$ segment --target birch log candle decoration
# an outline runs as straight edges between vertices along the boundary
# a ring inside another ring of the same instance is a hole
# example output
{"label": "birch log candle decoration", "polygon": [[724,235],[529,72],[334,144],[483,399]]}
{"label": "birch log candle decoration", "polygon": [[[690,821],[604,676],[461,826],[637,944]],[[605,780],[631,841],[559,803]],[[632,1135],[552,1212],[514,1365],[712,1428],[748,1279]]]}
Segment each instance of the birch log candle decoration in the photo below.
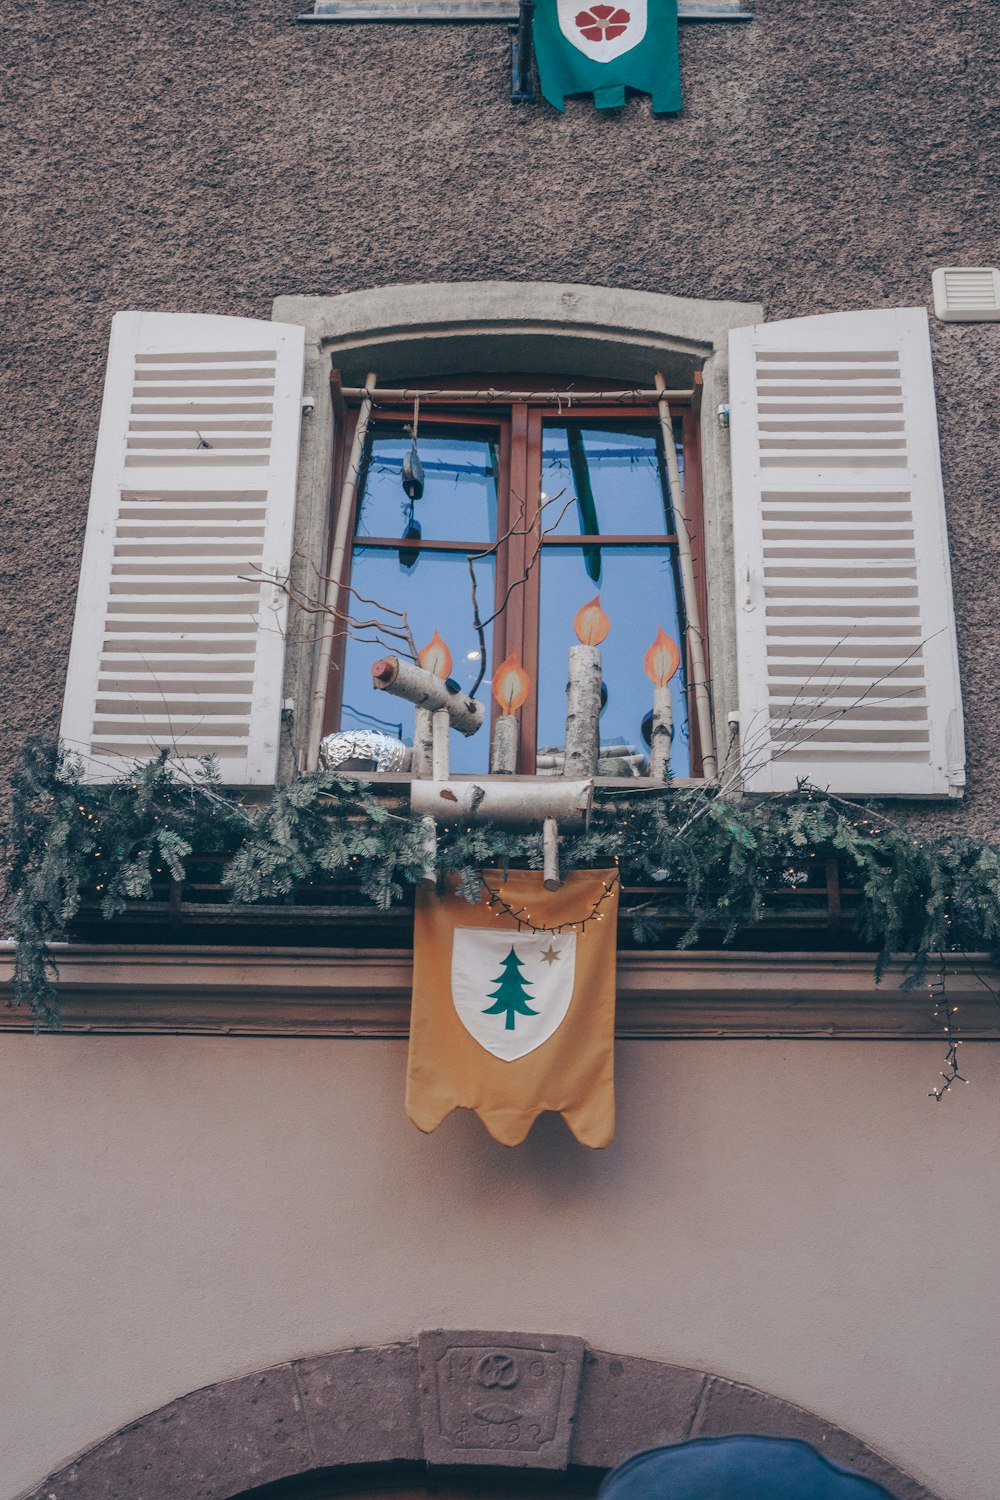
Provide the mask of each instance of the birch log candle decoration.
{"label": "birch log candle decoration", "polygon": [[[435,767],[435,744],[433,726],[434,713],[426,707],[415,706],[414,714],[413,761],[413,771],[416,776],[429,777],[437,776],[439,771]],[[443,681],[450,676],[453,663],[452,653],[436,628],[431,639],[418,653],[418,662],[421,667]],[[441,762],[441,748],[437,745],[438,768],[444,763],[444,776],[448,774],[447,748],[445,752],[445,760]]]}
{"label": "birch log candle decoration", "polygon": [[660,626],[644,657],[644,670],[654,685],[652,728],[650,738],[650,776],[660,782],[668,780],[671,748],[674,730],[670,682],[680,664],[680,651],[674,640]]}
{"label": "birch log candle decoration", "polygon": [[432,728],[433,716],[431,711],[417,705],[414,710],[414,726],[411,768],[414,776],[421,777],[430,777],[432,773]]}
{"label": "birch log candle decoration", "polygon": [[437,883],[437,826],[433,817],[426,815],[421,818],[421,847],[424,863],[417,883],[425,888],[435,888]]}
{"label": "birch log candle decoration", "polygon": [[543,884],[546,890],[551,891],[558,890],[561,884],[559,869],[558,826],[556,819],[549,817],[543,820]]}
{"label": "birch log candle decoration", "polygon": [[432,715],[432,745],[431,770],[432,778],[436,781],[447,780],[450,773],[450,719],[446,708],[435,709]]}
{"label": "birch log candle decoration", "polygon": [[491,773],[496,774],[516,774],[519,734],[519,721],[516,714],[527,698],[531,681],[521,665],[518,653],[514,652],[497,667],[492,680],[493,695],[501,711],[494,725],[491,759]]}
{"label": "birch log candle decoration", "polygon": [[446,709],[452,726],[465,736],[470,736],[480,729],[484,721],[485,713],[483,704],[472,698],[455,685],[442,680],[422,667],[393,656],[380,659],[371,668],[373,687],[377,690],[382,690],[429,710]]}
{"label": "birch log candle decoration", "polygon": [[451,651],[436,629],[431,639],[418,653],[417,659],[420,666],[443,681],[449,678],[452,670],[453,660]]}
{"label": "birch log candle decoration", "polygon": [[581,644],[570,648],[567,693],[567,715],[564,775],[573,778],[594,776],[597,772],[599,755],[599,717],[601,705],[602,666],[599,645],[606,637],[610,628],[610,621],[600,604],[600,594],[579,610],[574,618],[574,630]]}

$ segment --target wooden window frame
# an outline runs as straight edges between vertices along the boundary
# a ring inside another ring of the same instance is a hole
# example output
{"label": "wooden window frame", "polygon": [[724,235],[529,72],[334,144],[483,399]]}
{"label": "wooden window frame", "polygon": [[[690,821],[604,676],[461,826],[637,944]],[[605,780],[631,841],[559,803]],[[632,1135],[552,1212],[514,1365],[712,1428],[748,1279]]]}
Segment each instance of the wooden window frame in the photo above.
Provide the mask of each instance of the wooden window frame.
{"label": "wooden window frame", "polygon": [[[512,500],[517,493],[526,496],[525,534],[513,534],[497,551],[494,606],[498,608],[512,581],[523,576],[532,545],[531,528],[538,524],[543,425],[549,420],[614,421],[648,419],[652,428],[657,422],[656,410],[586,402],[588,381],[574,380],[581,399],[570,407],[513,400],[486,404],[472,395],[486,386],[524,392],[558,388],[559,377],[491,376],[487,379],[447,379],[448,390],[470,389],[470,403],[426,397],[419,406],[422,431],[435,424],[498,428],[500,456],[497,533],[501,537],[517,519]],[[537,694],[541,568],[536,562],[523,588],[521,606],[506,610],[494,621],[493,658],[496,663],[517,650],[531,680],[529,695],[520,713],[519,770],[533,775],[537,750]],[[690,533],[700,619],[708,619],[707,579],[704,564],[704,521],[699,416],[691,399],[670,400],[671,418],[681,418],[685,509]],[[334,733],[340,724],[346,632],[336,633],[326,694],[323,734]],[[342,408],[333,458],[332,492],[339,495],[359,413],[357,402]],[[689,777],[701,777],[702,765],[689,645],[685,670],[690,753]],[[661,534],[600,536],[604,546],[678,546],[675,531]],[[377,392],[372,422],[404,425],[413,419],[413,406],[394,403],[379,404]],[[470,539],[423,539],[411,545],[420,551],[468,553]],[[351,578],[357,517],[351,516],[344,577]],[[545,541],[542,547],[587,545],[588,536],[567,536]],[[365,537],[365,546],[399,550],[399,537]],[[499,711],[489,691],[489,670],[478,695],[490,694],[490,734]],[[407,380],[409,389],[440,387],[440,380]],[[609,381],[592,381],[589,389],[609,389]],[[679,598],[687,637],[687,611],[682,592]],[[709,642],[705,639],[706,670],[710,679]]]}

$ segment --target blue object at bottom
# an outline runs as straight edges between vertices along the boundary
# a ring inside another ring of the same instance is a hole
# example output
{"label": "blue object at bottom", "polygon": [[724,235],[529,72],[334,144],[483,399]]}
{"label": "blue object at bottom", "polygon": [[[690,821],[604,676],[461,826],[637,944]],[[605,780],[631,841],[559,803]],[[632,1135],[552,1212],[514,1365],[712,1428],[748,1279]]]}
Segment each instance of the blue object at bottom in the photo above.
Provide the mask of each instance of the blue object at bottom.
{"label": "blue object at bottom", "polygon": [[752,1436],[729,1436],[711,1439],[700,1439],[639,1453],[608,1475],[600,1489],[598,1500],[692,1500],[894,1500],[888,1491],[871,1481],[827,1459],[804,1441]]}

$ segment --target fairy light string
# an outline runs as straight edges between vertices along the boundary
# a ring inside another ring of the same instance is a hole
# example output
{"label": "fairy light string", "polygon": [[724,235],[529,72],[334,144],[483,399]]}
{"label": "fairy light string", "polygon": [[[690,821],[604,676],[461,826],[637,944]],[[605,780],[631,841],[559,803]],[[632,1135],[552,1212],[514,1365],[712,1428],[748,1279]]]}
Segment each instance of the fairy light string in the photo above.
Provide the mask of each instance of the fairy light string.
{"label": "fairy light string", "polygon": [[939,1103],[957,1082],[968,1084],[969,1080],[961,1072],[959,1068],[958,1048],[964,1044],[957,1034],[957,1024],[954,1020],[960,1007],[951,1004],[947,989],[947,973],[944,953],[939,953],[937,973],[928,988],[933,1000],[933,1011],[935,1019],[940,1023],[946,1037],[946,1053],[943,1069],[940,1073],[941,1083],[929,1091],[929,1097]]}
{"label": "fairy light string", "polygon": [[496,916],[513,920],[518,931],[527,930],[536,933],[560,934],[566,931],[578,930],[585,935],[588,926],[596,922],[605,920],[607,913],[602,909],[620,885],[620,872],[617,867],[609,882],[601,880],[602,892],[595,900],[589,912],[584,917],[555,924],[536,923],[525,906],[515,907],[508,902],[499,889],[493,889],[486,877],[485,872],[480,872],[480,881],[487,898],[485,904]]}

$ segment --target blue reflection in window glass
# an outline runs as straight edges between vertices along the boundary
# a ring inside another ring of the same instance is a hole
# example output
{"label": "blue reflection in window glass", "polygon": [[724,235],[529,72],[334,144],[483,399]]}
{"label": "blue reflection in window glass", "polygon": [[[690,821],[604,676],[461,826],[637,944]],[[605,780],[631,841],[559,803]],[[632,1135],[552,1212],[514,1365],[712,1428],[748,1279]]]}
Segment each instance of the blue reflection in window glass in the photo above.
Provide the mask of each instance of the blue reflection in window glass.
{"label": "blue reflection in window glass", "polygon": [[[413,518],[419,523],[424,540],[464,540],[488,542],[496,539],[499,448],[497,436],[489,433],[480,436],[459,436],[418,431],[418,451],[426,476],[424,495],[413,504]],[[387,537],[401,535],[409,518],[409,501],[402,488],[401,465],[411,446],[411,440],[397,429],[391,434],[376,431],[369,443],[359,478],[358,536]]]}
{"label": "blue reflection in window glass", "polygon": [[[542,492],[552,502],[547,508],[545,526],[555,535],[607,534],[658,535],[668,530],[658,437],[655,427],[648,423],[606,428],[577,422],[547,423],[543,429]],[[567,498],[575,497],[575,501],[556,522]]]}
{"label": "blue reflection in window glass", "polygon": [[[395,551],[355,546],[350,583],[358,593],[396,610],[406,611],[417,649],[428,643],[436,628],[453,654],[452,677],[467,691],[473,686],[480,666],[479,642],[472,625],[471,589],[466,555],[423,552],[413,570],[402,568]],[[369,640],[347,639],[343,670],[341,728],[382,728],[395,736],[402,722],[402,739],[412,746],[413,706],[372,687],[371,666],[380,657],[406,647],[387,636],[371,629],[362,632]],[[454,732],[450,736],[451,770],[463,773],[481,773],[489,768],[489,712],[484,725],[471,739]],[[492,613],[494,597],[494,561],[492,557],[474,563],[481,615]],[[369,619],[379,614],[372,605],[362,605],[354,598],[351,607],[355,617]],[[488,706],[490,672],[477,694]],[[492,626],[486,630],[487,651],[492,654]],[[381,618],[391,625],[399,622],[383,611]]]}
{"label": "blue reflection in window glass", "polygon": [[[607,701],[600,720],[601,757],[621,762],[613,770],[629,775],[632,763],[640,771],[649,751],[642,737],[642,720],[652,707],[653,686],[644,671],[643,658],[660,625],[680,646],[683,662],[671,682],[675,729],[670,768],[675,777],[690,775],[688,722],[683,663],[685,651],[670,549],[655,547],[602,547],[601,605],[611,620],[610,633],[600,647]],[[585,567],[585,548],[543,547],[541,562],[541,581],[538,746],[543,770],[554,751],[557,764],[565,744],[566,682],[569,647],[577,643],[572,624],[576,611],[594,596],[595,586]]]}

